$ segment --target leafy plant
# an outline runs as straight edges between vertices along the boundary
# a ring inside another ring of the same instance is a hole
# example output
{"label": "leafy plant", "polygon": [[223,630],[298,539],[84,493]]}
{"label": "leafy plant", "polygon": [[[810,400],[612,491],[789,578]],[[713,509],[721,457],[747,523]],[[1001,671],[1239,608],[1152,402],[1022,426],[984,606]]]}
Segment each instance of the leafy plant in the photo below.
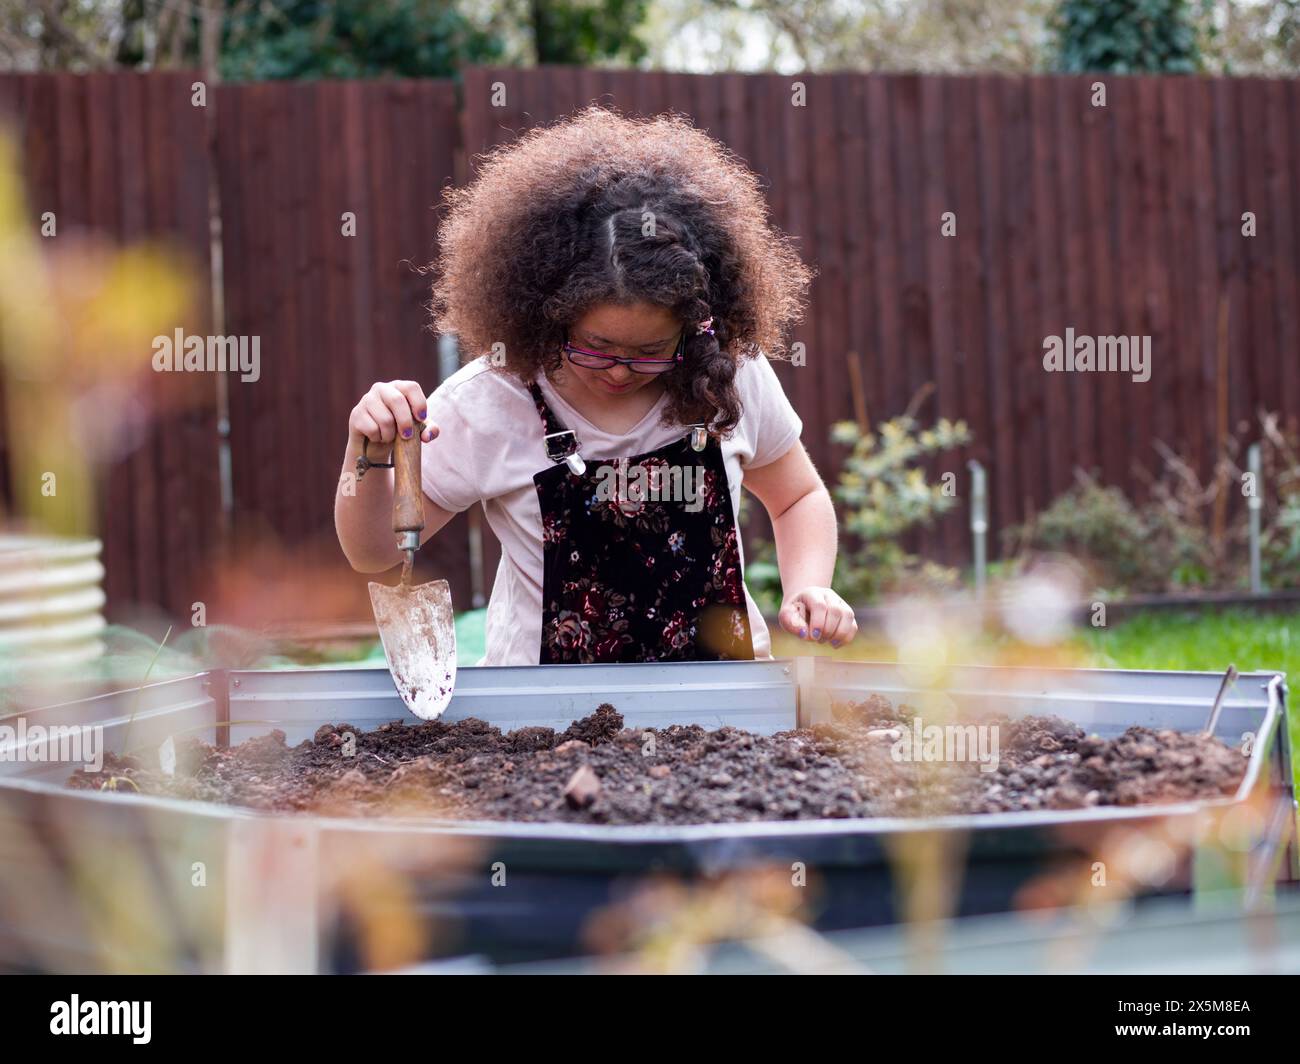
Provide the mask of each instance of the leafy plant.
{"label": "leafy plant", "polygon": [[[1283,428],[1276,414],[1266,414],[1261,419],[1263,440],[1262,453],[1262,474],[1265,488],[1261,551],[1262,574],[1265,585],[1276,588],[1300,587],[1300,435],[1293,426],[1288,430]],[[1275,486],[1275,503],[1271,504],[1269,485]]]}
{"label": "leafy plant", "polygon": [[255,4],[227,3],[221,61],[223,76],[238,80],[293,78],[428,77],[453,77],[465,63],[517,62],[526,58],[539,63],[586,65],[612,61],[637,63],[648,49],[636,32],[647,16],[648,0],[515,0],[481,12],[442,0],[260,0]]}
{"label": "leafy plant", "polygon": [[1146,587],[1153,578],[1150,557],[1146,547],[1148,529],[1142,514],[1119,488],[1100,484],[1094,476],[1078,470],[1075,484],[1042,512],[1023,525],[1013,526],[1004,533],[1004,544],[1010,552],[1023,553],[1030,551],[1065,553],[1103,573],[1107,581],[1124,588]]}
{"label": "leafy plant", "polygon": [[610,59],[621,59],[635,64],[646,56],[647,47],[634,31],[645,21],[649,0],[568,0],[564,2],[530,0],[527,9],[533,41],[534,56],[537,63],[587,64]]}
{"label": "leafy plant", "polygon": [[1064,73],[1114,72],[1119,73],[1194,73],[1203,68],[1199,20],[1207,5],[1189,0],[1062,0],[1050,22],[1056,36],[1055,69]]}
{"label": "leafy plant", "polygon": [[[1206,480],[1166,445],[1156,443],[1163,465],[1157,476],[1138,471],[1148,490],[1145,498],[1137,504],[1115,486],[1103,486],[1091,474],[1077,472],[1075,485],[1036,517],[1004,532],[1004,547],[1021,556],[1034,551],[1063,552],[1089,564],[1097,581],[1122,593],[1245,588],[1248,584],[1248,512],[1240,433],[1227,439],[1211,476]],[[1261,556],[1264,584],[1276,588],[1300,586],[1300,448],[1294,431],[1284,431],[1275,415],[1261,416],[1262,485],[1253,486],[1262,496]]]}
{"label": "leafy plant", "polygon": [[250,80],[317,77],[354,78],[388,75],[411,77],[452,76],[463,62],[497,62],[503,55],[503,44],[495,34],[480,28],[446,0],[398,0],[377,4],[370,0],[265,0],[261,3],[232,5],[227,11],[221,61],[222,75],[231,80]]}
{"label": "leafy plant", "polygon": [[[923,463],[934,456],[969,443],[972,437],[964,422],[941,419],[930,428],[921,428],[911,408],[906,413],[882,424],[875,432],[853,420],[832,425],[831,441],[850,447],[832,494],[843,508],[841,527],[851,538],[841,545],[832,586],[852,605],[874,601],[882,592],[906,580],[932,586],[951,586],[958,582],[957,571],[921,559],[907,551],[900,541],[909,531],[926,526],[957,503],[956,493],[947,484],[928,479]],[[771,545],[763,544],[746,568],[749,587],[761,609],[773,612],[780,602],[780,580]]]}
{"label": "leafy plant", "polygon": [[931,457],[969,443],[972,437],[965,423],[941,419],[930,428],[921,428],[911,411],[884,423],[873,433],[851,420],[832,425],[832,441],[851,447],[832,494],[844,508],[843,529],[854,537],[853,546],[840,552],[836,588],[850,602],[872,601],[888,588],[907,579],[931,585],[950,585],[958,580],[955,571],[923,561],[907,551],[899,540],[909,531],[926,526],[955,506],[957,499],[949,484],[928,479],[922,464]]}
{"label": "leafy plant", "polygon": [[775,559],[774,546],[769,542],[760,542],[755,545],[752,558],[747,560],[744,569],[744,576],[747,588],[761,612],[768,615],[776,615],[783,599],[778,565]]}

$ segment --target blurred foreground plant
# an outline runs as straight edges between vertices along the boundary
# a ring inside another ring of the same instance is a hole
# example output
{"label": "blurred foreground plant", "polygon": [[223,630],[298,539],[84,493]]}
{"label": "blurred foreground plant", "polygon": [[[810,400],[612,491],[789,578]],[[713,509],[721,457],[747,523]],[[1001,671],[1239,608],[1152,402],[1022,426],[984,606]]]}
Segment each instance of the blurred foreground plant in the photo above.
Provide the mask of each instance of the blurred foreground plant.
{"label": "blurred foreground plant", "polygon": [[31,212],[22,191],[19,166],[12,140],[0,133],[0,360],[5,408],[4,422],[16,522],[58,535],[86,535],[96,530],[94,465],[113,456],[117,433],[130,428],[128,414],[142,411],[140,393],[161,399],[161,389],[142,388],[141,379],[151,374],[152,339],[184,323],[196,303],[194,282],[181,259],[166,250],[144,247],[117,249],[99,239],[71,234],[42,238],[35,234]]}

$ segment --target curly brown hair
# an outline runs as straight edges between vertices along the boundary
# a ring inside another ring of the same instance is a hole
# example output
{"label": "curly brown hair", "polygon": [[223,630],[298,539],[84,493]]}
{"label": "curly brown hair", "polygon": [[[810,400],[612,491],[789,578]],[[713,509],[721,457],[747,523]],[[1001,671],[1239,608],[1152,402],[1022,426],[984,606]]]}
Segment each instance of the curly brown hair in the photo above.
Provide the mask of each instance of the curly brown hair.
{"label": "curly brown hair", "polygon": [[789,238],[772,226],[758,177],[728,148],[694,127],[686,116],[670,112],[651,118],[632,118],[594,104],[552,125],[533,129],[484,155],[475,182],[445,191],[446,214],[439,227],[440,259],[433,266],[433,324],[437,330],[457,334],[465,350],[476,356],[504,344],[504,369],[526,381],[560,366],[566,330],[596,304],[646,302],[667,308],[684,324],[713,317],[714,335],[687,332],[683,364],[664,375],[668,395],[665,423],[708,423],[717,436],[733,431],[742,411],[733,378],[741,361],[763,352],[780,356],[787,327],[802,316],[807,288],[815,272],[801,261]]}

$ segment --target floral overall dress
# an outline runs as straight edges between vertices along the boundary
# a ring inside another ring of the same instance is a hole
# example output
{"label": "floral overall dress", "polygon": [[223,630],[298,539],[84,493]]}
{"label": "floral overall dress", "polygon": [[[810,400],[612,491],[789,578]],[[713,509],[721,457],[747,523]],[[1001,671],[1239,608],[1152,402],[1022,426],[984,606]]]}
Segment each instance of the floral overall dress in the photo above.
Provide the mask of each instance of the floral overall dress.
{"label": "floral overall dress", "polygon": [[[528,385],[544,427],[547,455],[554,464],[533,475],[541,510],[544,555],[543,610],[540,660],[542,664],[750,659],[754,657],[733,512],[720,442],[697,427],[680,440],[647,454],[602,462],[595,470],[584,467],[576,435],[562,425],[534,381]],[[669,487],[693,484],[689,497]]]}

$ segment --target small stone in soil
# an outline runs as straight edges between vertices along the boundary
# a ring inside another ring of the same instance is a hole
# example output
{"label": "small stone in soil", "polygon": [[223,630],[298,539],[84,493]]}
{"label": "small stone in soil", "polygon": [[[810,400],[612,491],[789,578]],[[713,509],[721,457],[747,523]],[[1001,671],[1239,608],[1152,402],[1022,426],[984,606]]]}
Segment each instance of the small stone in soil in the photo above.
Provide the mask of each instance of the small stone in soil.
{"label": "small stone in soil", "polygon": [[564,797],[571,807],[577,809],[585,809],[595,802],[601,791],[601,782],[589,766],[584,764],[577,769],[570,778],[564,790]]}

